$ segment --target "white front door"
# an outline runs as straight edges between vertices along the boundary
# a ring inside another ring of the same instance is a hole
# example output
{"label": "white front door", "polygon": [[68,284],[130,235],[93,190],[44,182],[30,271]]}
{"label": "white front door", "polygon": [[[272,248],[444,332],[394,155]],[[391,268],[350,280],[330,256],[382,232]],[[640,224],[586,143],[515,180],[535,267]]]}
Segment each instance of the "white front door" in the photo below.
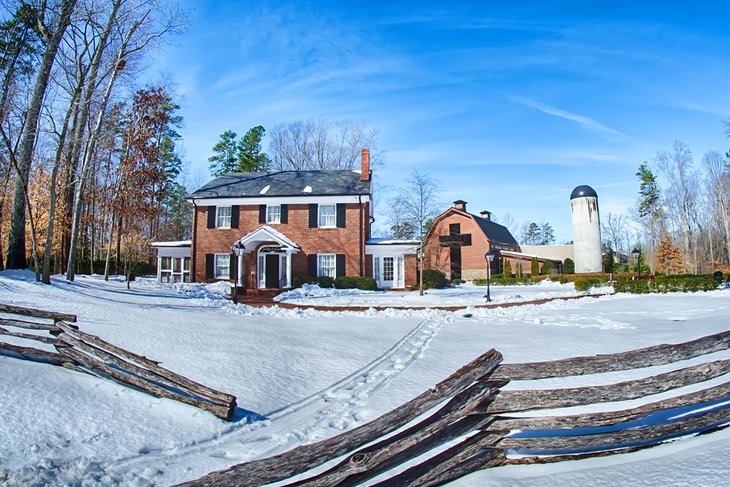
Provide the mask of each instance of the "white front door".
{"label": "white front door", "polygon": [[374,259],[374,277],[379,288],[404,288],[404,261],[403,256],[376,256]]}

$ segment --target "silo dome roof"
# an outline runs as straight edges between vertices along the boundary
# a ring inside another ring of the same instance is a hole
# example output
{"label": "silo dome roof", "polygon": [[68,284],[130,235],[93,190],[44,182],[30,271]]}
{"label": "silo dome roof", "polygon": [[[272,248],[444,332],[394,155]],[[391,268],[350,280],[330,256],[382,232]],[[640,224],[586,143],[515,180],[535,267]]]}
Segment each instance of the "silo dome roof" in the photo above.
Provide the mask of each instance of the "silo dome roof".
{"label": "silo dome roof", "polygon": [[596,197],[597,199],[597,194],[595,190],[591,187],[587,185],[582,185],[575,188],[572,192],[570,197],[571,201],[573,199],[584,197]]}

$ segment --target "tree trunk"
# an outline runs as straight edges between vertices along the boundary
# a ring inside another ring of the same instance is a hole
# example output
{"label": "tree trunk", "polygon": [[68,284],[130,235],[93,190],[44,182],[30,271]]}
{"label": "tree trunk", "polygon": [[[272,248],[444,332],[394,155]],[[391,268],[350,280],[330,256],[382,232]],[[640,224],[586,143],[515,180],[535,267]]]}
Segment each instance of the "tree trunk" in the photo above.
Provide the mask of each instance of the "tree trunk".
{"label": "tree trunk", "polygon": [[[123,65],[122,61],[125,55],[126,46],[139,23],[135,23],[126,35],[118,51],[112,72],[100,105],[95,126],[86,144],[81,170],[75,193],[72,217],[71,233],[68,260],[66,279],[70,281],[74,281],[75,275],[73,268],[76,262],[76,251],[79,229],[83,195],[85,184],[91,170],[92,162],[96,152],[96,144],[101,130],[106,109],[115,83]],[[83,114],[82,119],[87,119],[92,96],[95,90],[96,79],[110,32],[116,21],[116,15],[122,0],[116,0],[104,31],[100,40],[92,68],[86,95],[85,105],[82,109]]]}
{"label": "tree trunk", "polygon": [[30,104],[25,116],[25,121],[18,158],[19,169],[15,182],[6,267],[10,269],[23,269],[27,267],[25,248],[25,190],[27,185],[37,133],[37,127],[40,113],[52,69],[60,43],[67,28],[71,22],[71,15],[77,0],[61,0],[59,17],[56,29],[50,36],[37,73],[33,93]]}

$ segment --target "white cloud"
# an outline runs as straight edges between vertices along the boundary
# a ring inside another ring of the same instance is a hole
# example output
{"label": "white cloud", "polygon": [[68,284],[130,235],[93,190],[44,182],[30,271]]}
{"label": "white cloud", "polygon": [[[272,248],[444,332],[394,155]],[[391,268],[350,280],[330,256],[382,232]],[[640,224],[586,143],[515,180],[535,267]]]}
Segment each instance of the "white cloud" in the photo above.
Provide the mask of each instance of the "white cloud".
{"label": "white cloud", "polygon": [[550,115],[565,119],[576,123],[585,129],[615,138],[626,139],[631,139],[631,137],[621,132],[611,128],[589,117],[573,113],[532,99],[521,97],[510,97],[510,99],[516,103],[529,107],[544,113]]}

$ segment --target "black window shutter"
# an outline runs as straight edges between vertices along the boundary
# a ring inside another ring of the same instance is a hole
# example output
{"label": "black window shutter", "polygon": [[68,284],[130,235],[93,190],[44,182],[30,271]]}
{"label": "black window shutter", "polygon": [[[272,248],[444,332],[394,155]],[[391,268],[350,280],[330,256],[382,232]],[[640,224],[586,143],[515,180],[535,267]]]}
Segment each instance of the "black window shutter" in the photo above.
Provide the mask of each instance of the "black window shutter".
{"label": "black window shutter", "polygon": [[311,254],[309,255],[308,256],[308,272],[309,276],[317,277],[317,254]]}
{"label": "black window shutter", "polygon": [[287,204],[283,204],[281,205],[280,206],[280,223],[285,224],[289,223],[288,222],[288,206]]}
{"label": "black window shutter", "polygon": [[346,275],[345,266],[345,255],[343,254],[337,254],[336,257],[336,277],[344,276]]}
{"label": "black window shutter", "polygon": [[318,205],[316,204],[310,204],[309,207],[309,226],[310,228],[314,228],[318,227]]}
{"label": "black window shutter", "polygon": [[205,254],[205,262],[206,260],[205,269],[205,275],[206,279],[210,279],[214,278],[214,263],[215,255],[213,254]]}
{"label": "black window shutter", "polygon": [[240,207],[237,205],[233,205],[231,208],[231,228],[235,229],[239,227],[239,219]]}
{"label": "black window shutter", "polygon": [[207,228],[215,228],[216,226],[216,206],[208,206],[207,213]]}
{"label": "black window shutter", "polygon": [[229,279],[235,279],[236,275],[237,264],[236,263],[236,258],[235,254],[230,254]]}
{"label": "black window shutter", "polygon": [[346,219],[345,217],[346,213],[345,211],[347,206],[343,203],[338,203],[336,207],[336,226],[339,228],[346,228]]}
{"label": "black window shutter", "polygon": [[262,204],[263,205],[259,205],[259,223],[261,224],[266,223],[266,220],[267,206]]}

